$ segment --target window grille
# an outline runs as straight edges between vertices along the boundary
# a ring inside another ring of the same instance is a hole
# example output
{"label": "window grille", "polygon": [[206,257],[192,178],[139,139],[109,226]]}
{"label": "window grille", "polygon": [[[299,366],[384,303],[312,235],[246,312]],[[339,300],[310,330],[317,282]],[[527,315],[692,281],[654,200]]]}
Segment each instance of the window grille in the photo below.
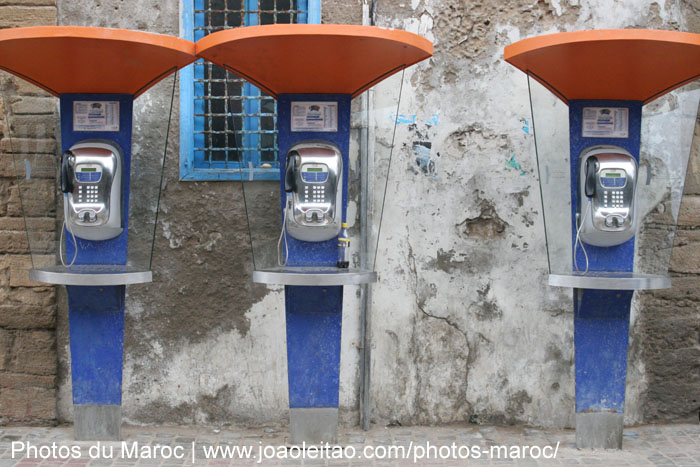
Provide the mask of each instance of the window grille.
{"label": "window grille", "polygon": [[[244,170],[246,179],[278,179],[278,166],[277,109],[276,100],[238,76],[204,60],[199,60],[193,65],[190,109],[182,107],[181,112],[183,119],[190,118],[191,122],[181,122],[181,132],[192,133],[181,135],[181,148],[191,160],[181,161],[181,177],[185,179],[237,179],[239,170]],[[195,41],[209,34],[222,30],[236,27],[270,24],[308,23],[310,8],[320,10],[320,2],[312,0],[182,0],[192,3],[192,36]],[[182,137],[193,139],[183,146]],[[187,92],[181,92],[181,99],[187,99]],[[187,86],[185,72],[182,87]],[[320,11],[310,13],[314,16],[320,16]],[[226,177],[226,172],[237,175]]]}

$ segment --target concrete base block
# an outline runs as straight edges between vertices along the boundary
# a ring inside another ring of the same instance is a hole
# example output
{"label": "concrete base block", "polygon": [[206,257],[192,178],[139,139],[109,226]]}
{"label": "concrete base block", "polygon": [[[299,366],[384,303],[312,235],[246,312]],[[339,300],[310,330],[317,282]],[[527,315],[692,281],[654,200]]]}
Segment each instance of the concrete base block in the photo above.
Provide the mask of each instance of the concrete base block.
{"label": "concrete base block", "polygon": [[576,413],[576,444],[578,449],[587,448],[616,449],[622,449],[622,441],[624,414],[611,412],[586,412],[586,413]]}
{"label": "concrete base block", "polygon": [[74,435],[76,440],[81,441],[121,441],[121,406],[117,405],[74,405]]}
{"label": "concrete base block", "polygon": [[338,425],[338,408],[294,408],[290,410],[290,443],[297,445],[304,443],[308,445],[318,445],[326,443],[336,443],[337,439]]}

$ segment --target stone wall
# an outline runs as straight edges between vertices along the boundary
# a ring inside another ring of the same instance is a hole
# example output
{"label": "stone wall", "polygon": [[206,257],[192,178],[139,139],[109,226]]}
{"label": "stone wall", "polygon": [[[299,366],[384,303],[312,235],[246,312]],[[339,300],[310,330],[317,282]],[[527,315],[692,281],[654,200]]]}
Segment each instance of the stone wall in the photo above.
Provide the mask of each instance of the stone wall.
{"label": "stone wall", "polygon": [[[0,423],[54,423],[56,418],[57,383],[56,324],[56,288],[32,282],[27,278],[32,262],[28,241],[36,248],[35,262],[42,262],[44,254],[51,254],[55,244],[56,220],[55,175],[52,170],[35,170],[31,180],[21,183],[43,196],[21,200],[19,186],[15,177],[15,159],[22,168],[27,160],[33,167],[53,168],[57,144],[54,137],[56,100],[40,89],[8,74],[0,71]],[[45,25],[55,25],[57,13],[55,0],[1,0],[0,5],[0,28]],[[23,211],[27,217],[25,226]]]}
{"label": "stone wall", "polygon": [[673,285],[671,289],[640,294],[640,318],[637,326],[639,351],[645,366],[646,387],[642,408],[645,422],[698,421],[700,402],[700,373],[698,365],[700,358],[700,120],[695,134],[678,224],[674,249],[670,269]]}

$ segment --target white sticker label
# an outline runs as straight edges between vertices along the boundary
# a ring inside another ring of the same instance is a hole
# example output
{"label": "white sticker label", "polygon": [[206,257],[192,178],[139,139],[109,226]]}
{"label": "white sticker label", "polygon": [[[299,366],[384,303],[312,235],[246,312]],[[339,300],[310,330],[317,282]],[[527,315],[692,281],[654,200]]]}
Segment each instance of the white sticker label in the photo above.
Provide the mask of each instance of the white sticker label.
{"label": "white sticker label", "polygon": [[308,131],[311,132],[338,132],[338,102],[291,102],[291,131],[296,132]]}
{"label": "white sticker label", "polygon": [[583,109],[583,114],[582,137],[589,137],[627,138],[629,126],[629,112],[628,108],[592,107],[587,107]]}
{"label": "white sticker label", "polygon": [[73,108],[73,131],[119,131],[119,101],[74,101]]}

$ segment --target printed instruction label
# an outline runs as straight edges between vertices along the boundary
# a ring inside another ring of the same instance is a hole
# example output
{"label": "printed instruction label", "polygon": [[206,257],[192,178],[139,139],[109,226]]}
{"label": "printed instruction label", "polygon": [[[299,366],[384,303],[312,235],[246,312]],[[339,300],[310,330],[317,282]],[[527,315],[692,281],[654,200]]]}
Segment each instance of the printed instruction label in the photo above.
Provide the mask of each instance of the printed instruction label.
{"label": "printed instruction label", "polygon": [[74,101],[73,106],[73,131],[119,131],[119,101]]}
{"label": "printed instruction label", "polygon": [[600,107],[585,107],[583,111],[582,137],[589,137],[627,138],[629,126],[629,108]]}
{"label": "printed instruction label", "polygon": [[298,132],[305,131],[314,132],[338,132],[338,102],[291,102],[291,132]]}

